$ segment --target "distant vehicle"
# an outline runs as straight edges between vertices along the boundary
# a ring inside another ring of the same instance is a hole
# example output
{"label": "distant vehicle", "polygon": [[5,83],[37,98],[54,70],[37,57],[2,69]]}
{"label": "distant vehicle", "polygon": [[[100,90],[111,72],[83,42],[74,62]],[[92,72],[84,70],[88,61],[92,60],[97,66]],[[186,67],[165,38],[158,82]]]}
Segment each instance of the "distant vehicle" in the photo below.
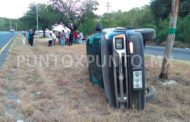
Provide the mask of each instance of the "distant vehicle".
{"label": "distant vehicle", "polygon": [[[35,31],[35,34],[41,36],[43,36],[43,32],[44,34],[43,30],[38,30],[40,31]],[[48,36],[50,32],[49,31],[47,28],[45,31],[45,35]]]}
{"label": "distant vehicle", "polygon": [[9,32],[15,32],[15,30],[14,29],[10,29]]}

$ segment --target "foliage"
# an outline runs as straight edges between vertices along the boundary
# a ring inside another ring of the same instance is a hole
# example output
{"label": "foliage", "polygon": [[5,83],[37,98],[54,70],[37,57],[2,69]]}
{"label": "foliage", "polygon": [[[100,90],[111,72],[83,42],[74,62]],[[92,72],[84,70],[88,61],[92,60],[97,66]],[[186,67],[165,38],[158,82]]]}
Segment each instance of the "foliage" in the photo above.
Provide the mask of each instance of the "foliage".
{"label": "foliage", "polygon": [[[156,44],[159,44],[167,40],[168,29],[169,23],[169,18],[168,14],[163,14],[162,10],[163,11],[167,11],[168,10],[156,9],[152,9],[152,5],[150,6],[145,6],[141,8],[135,8],[127,12],[121,12],[121,11],[109,13],[109,17],[107,21],[107,14],[104,14],[101,19],[102,25],[103,23],[104,28],[115,27],[137,28],[149,27],[154,28],[156,29],[157,33],[157,37],[155,41]],[[180,16],[178,20],[177,30],[176,39],[178,41],[189,43],[190,41],[190,35],[189,37],[190,29],[190,14],[184,16],[185,14],[186,13],[182,12],[181,13],[183,16]],[[154,14],[154,10],[157,10],[157,13]],[[159,5],[162,6],[166,6],[166,4],[164,5]],[[168,8],[164,8],[166,9],[170,10]],[[161,1],[163,0],[159,0],[157,1]],[[189,7],[190,9],[190,4]],[[155,19],[158,18],[160,19]]]}
{"label": "foliage", "polygon": [[190,35],[189,37],[190,29],[190,14],[187,16],[182,18],[182,17],[179,18],[177,31],[177,35],[175,36],[177,36],[177,40],[188,43],[190,43]]}
{"label": "foliage", "polygon": [[[59,13],[52,8],[51,6],[47,6],[46,4],[38,4],[39,18],[39,29],[43,29],[44,30],[46,28],[51,28],[51,26],[60,20],[58,16],[59,16]],[[23,29],[27,29],[27,30],[32,28],[35,29],[36,29],[36,11],[37,5],[35,4],[31,4],[28,11],[26,13],[23,17],[19,19],[20,27]]]}
{"label": "foliage", "polygon": [[[0,31],[9,31],[10,27],[10,19],[6,18],[0,18]],[[15,19],[11,19],[12,24],[12,28],[17,29],[18,26],[15,24],[17,24],[17,20]]]}
{"label": "foliage", "polygon": [[[171,13],[171,8],[172,0],[152,0],[151,4],[151,8],[153,12],[153,14],[155,18],[155,20],[159,21],[161,19],[167,19],[169,15],[170,11]],[[184,17],[188,15],[190,11],[190,0],[180,0],[179,16],[180,15],[182,17]]]}
{"label": "foliage", "polygon": [[65,25],[72,30],[72,31],[77,29],[80,25],[81,24],[85,22],[86,18],[85,17],[90,14],[89,13],[93,14],[93,10],[94,12],[97,8],[98,3],[97,2],[96,0],[50,0],[51,2],[51,6],[55,9],[61,12],[62,20],[63,24]]}
{"label": "foliage", "polygon": [[157,36],[156,43],[159,44],[167,40],[168,29],[169,23],[169,19],[164,19],[166,20],[160,20],[156,27],[158,28],[156,28],[157,32]]}
{"label": "foliage", "polygon": [[90,14],[85,14],[87,15],[83,18],[83,22],[82,22],[79,27],[79,31],[83,32],[85,35],[89,35],[95,31],[95,27],[97,22],[96,19],[97,17],[92,13],[88,13]]}
{"label": "foliage", "polygon": [[0,31],[6,31],[7,30],[8,32],[9,28],[9,20],[5,18],[0,18]]}
{"label": "foliage", "polygon": [[104,14],[101,20],[101,23],[102,21],[104,27],[114,27],[118,26],[130,28],[146,27],[149,26],[147,27],[152,27],[154,23],[154,21],[152,13],[149,7],[147,6],[145,6],[141,8],[135,8],[127,12],[122,12],[120,11],[111,13],[110,12],[109,17],[107,21],[107,14]]}
{"label": "foliage", "polygon": [[[159,43],[166,40],[168,27],[169,19],[168,20],[170,11],[171,13],[171,8],[172,0],[152,0],[150,7],[154,16],[155,22],[156,22],[157,32],[157,42]],[[188,43],[190,40],[189,36],[190,30],[190,0],[180,0],[179,17],[177,27],[176,40]]]}

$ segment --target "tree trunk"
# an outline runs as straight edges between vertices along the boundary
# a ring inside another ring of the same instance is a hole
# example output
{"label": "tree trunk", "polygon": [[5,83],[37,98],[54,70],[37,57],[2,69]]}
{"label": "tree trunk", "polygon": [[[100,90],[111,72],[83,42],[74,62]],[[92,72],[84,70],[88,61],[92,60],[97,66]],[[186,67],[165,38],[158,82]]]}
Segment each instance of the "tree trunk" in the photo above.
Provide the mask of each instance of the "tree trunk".
{"label": "tree trunk", "polygon": [[160,79],[163,80],[167,80],[169,79],[168,74],[170,64],[170,60],[173,48],[175,38],[177,23],[178,12],[179,8],[180,0],[172,0],[172,8],[171,12],[170,21],[168,33],[168,39],[167,37],[168,43],[165,50],[162,66],[161,72],[159,76]]}

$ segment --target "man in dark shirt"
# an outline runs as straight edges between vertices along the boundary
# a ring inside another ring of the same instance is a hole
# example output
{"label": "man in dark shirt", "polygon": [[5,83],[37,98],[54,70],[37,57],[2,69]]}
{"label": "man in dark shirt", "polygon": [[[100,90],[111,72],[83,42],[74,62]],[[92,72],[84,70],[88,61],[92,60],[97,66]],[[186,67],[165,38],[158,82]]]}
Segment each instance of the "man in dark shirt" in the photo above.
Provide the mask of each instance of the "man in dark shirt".
{"label": "man in dark shirt", "polygon": [[33,45],[34,36],[35,34],[33,29],[32,28],[29,32],[29,43],[32,47]]}
{"label": "man in dark shirt", "polygon": [[69,46],[71,46],[73,42],[73,32],[70,32],[69,39]]}

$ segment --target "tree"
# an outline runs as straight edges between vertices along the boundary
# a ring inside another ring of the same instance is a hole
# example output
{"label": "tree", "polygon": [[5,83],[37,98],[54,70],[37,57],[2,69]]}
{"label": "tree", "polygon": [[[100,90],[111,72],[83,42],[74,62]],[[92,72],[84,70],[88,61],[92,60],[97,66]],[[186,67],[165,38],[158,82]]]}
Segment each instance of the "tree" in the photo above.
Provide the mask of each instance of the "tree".
{"label": "tree", "polygon": [[[154,15],[155,19],[155,21],[156,19],[158,23],[160,19],[165,19],[169,17],[167,16],[169,16],[172,4],[171,5],[172,1],[173,0],[152,0],[151,5],[150,5]],[[190,0],[181,0],[180,3],[179,12],[179,16],[182,17],[187,16],[189,14],[190,10]]]}
{"label": "tree", "polygon": [[34,4],[31,4],[28,11],[26,12],[24,16],[19,19],[19,24],[22,30],[23,29],[28,29],[28,30],[32,28],[36,28],[36,8]]}
{"label": "tree", "polygon": [[189,37],[190,29],[190,13],[188,16],[181,18],[180,16],[178,23],[179,27],[178,25],[177,32],[181,32],[176,35],[178,40],[179,40],[186,43],[186,44],[190,44],[190,35]]}
{"label": "tree", "polygon": [[153,17],[152,12],[149,6],[144,6],[140,8],[134,8],[129,11],[125,12],[121,12],[121,11],[109,13],[109,20],[107,20],[107,14],[104,14],[101,19],[101,21],[104,27],[120,27],[133,28],[154,27],[155,22]]}
{"label": "tree", "polygon": [[85,34],[86,35],[92,34],[95,30],[95,28],[97,21],[97,15],[96,17],[93,13],[89,13],[87,14],[86,14],[84,18],[83,19],[83,20],[80,25],[79,28],[79,30]]}
{"label": "tree", "polygon": [[[10,19],[8,18],[1,18],[0,16],[0,31],[9,31],[10,27]],[[17,28],[18,30],[17,22],[19,21],[16,19],[11,19],[12,27],[12,28],[16,30]]]}
{"label": "tree", "polygon": [[[38,9],[39,13],[39,29],[42,29],[44,32],[44,37],[45,35],[45,29],[47,28],[51,28],[52,25],[56,23],[60,22],[59,11],[54,10],[52,7],[45,4],[39,4],[38,7],[39,5]],[[19,19],[20,21],[19,23],[23,30],[24,29],[31,29],[31,28],[35,29],[36,27],[36,9],[37,5],[35,4],[31,4],[28,11],[26,13],[23,17]]]}
{"label": "tree", "polygon": [[73,31],[77,29],[80,25],[80,24],[84,23],[86,15],[90,14],[89,13],[93,14],[93,13],[97,8],[98,3],[97,2],[96,0],[49,0],[51,1],[51,5],[54,9],[59,11],[62,14],[59,16],[62,16],[62,23],[66,26]]}
{"label": "tree", "polygon": [[41,4],[39,8],[39,24],[40,26],[43,30],[44,34],[43,34],[45,38],[45,29],[47,28],[51,28],[52,25],[56,23],[59,23],[61,20],[59,13],[60,12],[55,10],[50,6],[48,6],[44,4]]}
{"label": "tree", "polygon": [[0,18],[0,31],[8,31],[9,29],[9,25],[10,27],[9,23],[9,19],[5,18]]}

